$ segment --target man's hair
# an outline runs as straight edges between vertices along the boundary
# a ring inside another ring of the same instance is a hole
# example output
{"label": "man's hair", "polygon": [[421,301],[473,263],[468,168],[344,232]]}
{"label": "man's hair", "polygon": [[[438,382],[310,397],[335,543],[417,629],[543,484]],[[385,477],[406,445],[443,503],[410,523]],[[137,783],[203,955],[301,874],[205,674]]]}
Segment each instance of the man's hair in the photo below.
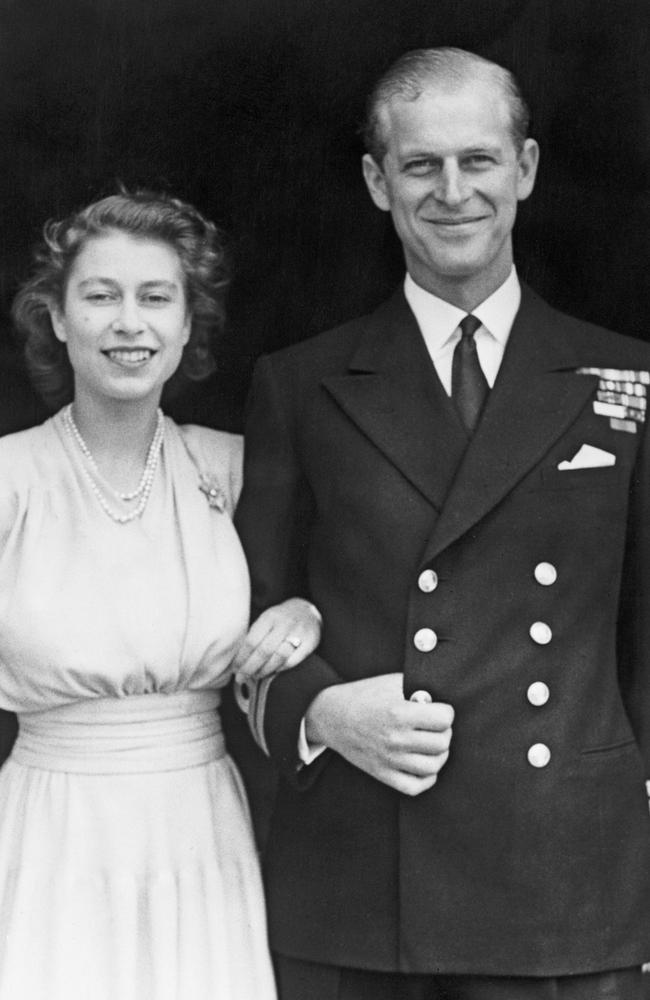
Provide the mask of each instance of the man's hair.
{"label": "man's hair", "polygon": [[388,152],[381,117],[381,110],[395,96],[408,101],[415,101],[429,85],[438,83],[442,88],[459,87],[471,80],[481,80],[500,89],[509,109],[511,137],[519,153],[527,136],[530,122],[530,112],[514,75],[503,67],[473,53],[458,48],[447,47],[411,50],[400,57],[379,79],[368,97],[365,120],[360,131],[367,150],[379,166]]}

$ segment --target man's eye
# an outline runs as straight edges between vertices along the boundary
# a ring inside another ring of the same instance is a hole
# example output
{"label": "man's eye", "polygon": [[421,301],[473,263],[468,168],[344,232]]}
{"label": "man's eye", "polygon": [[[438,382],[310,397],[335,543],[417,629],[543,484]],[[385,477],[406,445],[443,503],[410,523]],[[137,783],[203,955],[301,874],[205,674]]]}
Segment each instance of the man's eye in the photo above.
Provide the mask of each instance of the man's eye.
{"label": "man's eye", "polygon": [[484,167],[492,165],[495,162],[493,158],[487,154],[476,154],[466,158],[465,163],[471,167]]}
{"label": "man's eye", "polygon": [[431,171],[435,168],[435,162],[429,159],[419,159],[417,160],[408,161],[406,165],[406,169],[408,173],[419,175],[427,173]]}

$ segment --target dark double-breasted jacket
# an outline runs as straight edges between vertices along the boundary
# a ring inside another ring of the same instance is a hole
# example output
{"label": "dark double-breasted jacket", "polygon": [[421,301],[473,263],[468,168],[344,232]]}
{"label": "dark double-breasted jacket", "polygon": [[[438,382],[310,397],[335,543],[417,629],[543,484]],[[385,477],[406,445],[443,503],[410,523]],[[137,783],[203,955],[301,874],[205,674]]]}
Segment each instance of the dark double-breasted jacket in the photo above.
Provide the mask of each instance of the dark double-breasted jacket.
{"label": "dark double-breasted jacket", "polygon": [[[469,442],[435,372],[401,291],[373,314],[260,361],[254,381],[246,435],[245,487],[236,520],[249,558],[257,610],[293,594],[308,596],[323,612],[324,630],[320,652],[275,679],[268,689],[264,721],[265,740],[282,773],[265,862],[272,945],[281,952],[306,959],[377,969],[498,975],[558,975],[628,966],[650,958],[650,822],[644,782],[650,775],[650,448],[643,410],[650,352],[645,344],[559,314],[526,288],[499,374],[474,437]],[[398,794],[329,751],[302,770],[297,755],[299,723],[312,699],[326,685],[402,670],[406,697],[418,688],[453,706],[456,714],[450,757],[434,788],[416,797]]]}

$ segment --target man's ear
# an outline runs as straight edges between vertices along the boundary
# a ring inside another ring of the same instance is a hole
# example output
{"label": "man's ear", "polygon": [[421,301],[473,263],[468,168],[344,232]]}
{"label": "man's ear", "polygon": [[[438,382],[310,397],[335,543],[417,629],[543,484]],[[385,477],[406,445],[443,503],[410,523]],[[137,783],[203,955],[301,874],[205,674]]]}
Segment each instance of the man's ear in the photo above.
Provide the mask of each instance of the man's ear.
{"label": "man's ear", "polygon": [[390,211],[390,200],[388,194],[386,179],[382,169],[377,164],[374,158],[369,154],[365,154],[362,159],[362,166],[364,178],[371,197],[376,206],[383,211]]}
{"label": "man's ear", "polygon": [[539,148],[538,144],[534,139],[527,138],[518,157],[519,171],[517,187],[517,194],[518,200],[525,200],[531,193],[534,187],[539,160]]}

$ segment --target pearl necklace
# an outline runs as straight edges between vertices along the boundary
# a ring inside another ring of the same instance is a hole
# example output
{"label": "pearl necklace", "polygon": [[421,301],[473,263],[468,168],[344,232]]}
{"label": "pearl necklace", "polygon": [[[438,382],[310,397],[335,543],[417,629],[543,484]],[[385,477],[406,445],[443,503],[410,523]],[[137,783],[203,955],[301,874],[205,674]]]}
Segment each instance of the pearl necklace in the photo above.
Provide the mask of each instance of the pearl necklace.
{"label": "pearl necklace", "polygon": [[63,421],[67,432],[76,443],[95,475],[94,475],[83,465],[82,470],[94,494],[105,513],[116,523],[125,524],[141,516],[146,506],[152,489],[164,439],[164,419],[162,411],[158,408],[156,428],[149,447],[141,478],[136,490],[130,493],[113,492],[118,499],[128,502],[138,500],[137,504],[128,514],[120,514],[111,507],[95,478],[101,476],[98,466],[75,422],[72,413],[72,403],[63,411]]}

